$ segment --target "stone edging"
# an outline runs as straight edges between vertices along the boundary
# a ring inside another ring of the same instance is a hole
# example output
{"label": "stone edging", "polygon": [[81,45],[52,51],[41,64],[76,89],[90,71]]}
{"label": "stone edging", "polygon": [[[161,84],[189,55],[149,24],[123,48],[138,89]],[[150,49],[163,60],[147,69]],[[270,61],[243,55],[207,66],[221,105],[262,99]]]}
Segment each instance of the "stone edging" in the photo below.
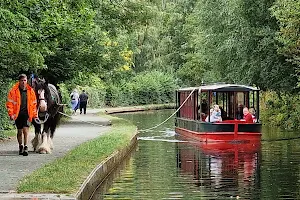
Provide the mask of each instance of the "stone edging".
{"label": "stone edging", "polygon": [[125,147],[120,150],[116,151],[103,161],[95,168],[94,169],[86,179],[77,192],[75,196],[76,199],[81,200],[85,200],[90,199],[91,196],[98,187],[105,179],[118,165],[131,151],[136,144],[137,142],[137,130],[136,130],[134,135],[131,139],[130,143]]}

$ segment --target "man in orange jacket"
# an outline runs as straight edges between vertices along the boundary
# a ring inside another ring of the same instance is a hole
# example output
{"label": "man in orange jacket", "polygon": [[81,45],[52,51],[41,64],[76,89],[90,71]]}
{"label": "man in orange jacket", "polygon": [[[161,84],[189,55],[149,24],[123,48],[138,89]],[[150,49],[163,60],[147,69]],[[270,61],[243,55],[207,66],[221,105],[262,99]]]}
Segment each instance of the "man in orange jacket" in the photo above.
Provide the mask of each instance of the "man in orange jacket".
{"label": "man in orange jacket", "polygon": [[[8,93],[8,99],[6,105],[10,119],[15,121],[15,124],[17,128],[17,138],[19,145],[19,155],[28,156],[28,149],[27,145],[28,141],[28,137],[30,122],[35,118],[37,118],[37,102],[35,92],[27,83],[27,77],[24,73],[19,76],[19,82],[16,83]],[[23,144],[23,140],[22,136],[24,136],[24,147]]]}

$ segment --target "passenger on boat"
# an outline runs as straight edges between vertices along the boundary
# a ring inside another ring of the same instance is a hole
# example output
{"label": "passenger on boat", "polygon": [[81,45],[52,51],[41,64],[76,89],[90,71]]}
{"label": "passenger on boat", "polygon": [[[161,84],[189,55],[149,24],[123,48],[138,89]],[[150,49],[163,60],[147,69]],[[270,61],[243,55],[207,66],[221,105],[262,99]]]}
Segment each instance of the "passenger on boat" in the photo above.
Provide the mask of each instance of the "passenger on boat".
{"label": "passenger on boat", "polygon": [[207,101],[206,99],[202,99],[201,106],[201,112],[207,114],[208,110],[208,106]]}
{"label": "passenger on boat", "polygon": [[224,107],[220,106],[221,116],[222,120],[226,120],[227,118],[227,112],[222,108]]}
{"label": "passenger on boat", "polygon": [[208,106],[207,101],[206,99],[202,99],[201,104],[201,108],[199,104],[198,109],[199,118],[200,120],[205,121],[206,117],[207,116],[209,115],[208,110]]}
{"label": "passenger on boat", "polygon": [[244,121],[247,123],[253,123],[253,121],[252,114],[250,113],[248,108],[246,107],[244,107],[243,110],[244,118],[241,120]]}
{"label": "passenger on boat", "polygon": [[239,104],[237,110],[236,116],[238,120],[244,119],[243,118],[244,114],[243,113],[243,105],[241,104]]}
{"label": "passenger on boat", "polygon": [[214,105],[214,112],[217,119],[217,121],[222,121],[221,112],[219,105]]}
{"label": "passenger on boat", "polygon": [[210,115],[206,117],[205,121],[208,122],[220,122],[222,121],[221,112],[218,105],[215,105],[213,109],[210,109]]}
{"label": "passenger on boat", "polygon": [[256,123],[257,122],[255,113],[255,109],[253,108],[249,108],[249,112],[252,116],[253,122]]}

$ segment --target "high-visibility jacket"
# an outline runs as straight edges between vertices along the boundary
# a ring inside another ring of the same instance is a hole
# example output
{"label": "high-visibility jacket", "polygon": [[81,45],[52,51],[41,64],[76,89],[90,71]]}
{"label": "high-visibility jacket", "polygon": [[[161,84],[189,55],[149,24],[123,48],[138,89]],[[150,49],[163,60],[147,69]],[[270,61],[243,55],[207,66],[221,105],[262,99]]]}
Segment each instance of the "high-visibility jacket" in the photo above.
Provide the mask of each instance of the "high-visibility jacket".
{"label": "high-visibility jacket", "polygon": [[[15,120],[16,120],[18,116],[20,111],[21,101],[21,95],[19,87],[19,82],[17,82],[8,93],[8,98],[6,104],[7,109],[8,111],[8,115],[14,119]],[[35,92],[32,87],[30,87],[27,83],[27,107],[29,119],[29,120],[31,123],[32,119],[37,117],[37,101],[36,97]]]}

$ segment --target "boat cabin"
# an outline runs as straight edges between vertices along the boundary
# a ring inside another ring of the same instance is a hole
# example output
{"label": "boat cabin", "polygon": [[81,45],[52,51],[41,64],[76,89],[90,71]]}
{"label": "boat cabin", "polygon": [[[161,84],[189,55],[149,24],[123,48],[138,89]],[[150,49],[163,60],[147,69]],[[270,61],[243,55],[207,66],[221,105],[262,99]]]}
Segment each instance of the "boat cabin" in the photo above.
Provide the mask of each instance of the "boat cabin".
{"label": "boat cabin", "polygon": [[[255,112],[255,122],[259,122],[259,89],[252,87],[243,85],[229,84],[214,84],[210,85],[205,85],[198,87],[183,88],[178,90],[176,96],[177,108],[181,107],[177,115],[178,118],[187,118],[185,119],[204,121],[210,114],[210,109],[213,109],[214,105],[218,105],[220,109],[221,113],[221,117],[222,121],[235,120],[239,120],[243,119],[243,108],[246,107],[251,111],[251,110]],[[207,122],[211,122],[211,118],[209,116]]]}

